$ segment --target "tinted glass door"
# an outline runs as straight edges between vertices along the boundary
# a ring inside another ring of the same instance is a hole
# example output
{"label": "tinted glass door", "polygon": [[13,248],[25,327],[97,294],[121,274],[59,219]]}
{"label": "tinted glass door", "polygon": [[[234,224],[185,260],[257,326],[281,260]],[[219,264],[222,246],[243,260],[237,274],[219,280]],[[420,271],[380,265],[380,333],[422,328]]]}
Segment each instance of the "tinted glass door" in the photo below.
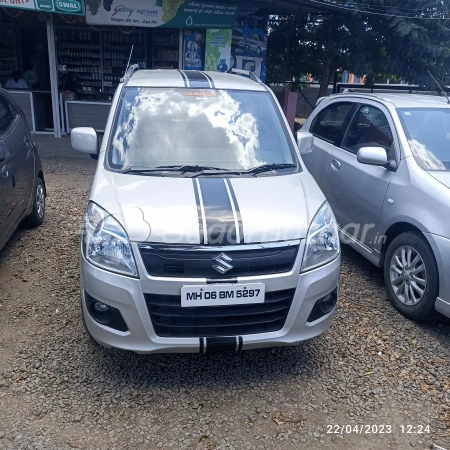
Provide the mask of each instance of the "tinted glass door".
{"label": "tinted glass door", "polygon": [[313,121],[310,131],[314,136],[314,148],[312,153],[301,156],[308,170],[309,170],[324,193],[326,194],[327,173],[331,156],[334,150],[334,146],[345,129],[346,124],[349,119],[354,103],[346,102],[338,102],[330,105],[322,110]]}

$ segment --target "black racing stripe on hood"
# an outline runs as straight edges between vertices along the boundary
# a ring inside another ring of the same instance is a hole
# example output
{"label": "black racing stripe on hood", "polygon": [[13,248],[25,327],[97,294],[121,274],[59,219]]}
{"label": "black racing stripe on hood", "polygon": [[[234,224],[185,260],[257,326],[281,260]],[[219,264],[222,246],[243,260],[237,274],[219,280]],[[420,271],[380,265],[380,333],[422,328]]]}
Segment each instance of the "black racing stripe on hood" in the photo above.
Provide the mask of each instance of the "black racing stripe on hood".
{"label": "black racing stripe on hood", "polygon": [[213,80],[207,73],[203,72],[201,72],[209,81],[211,85],[211,88],[215,89],[215,85]]}
{"label": "black racing stripe on hood", "polygon": [[236,230],[236,224],[230,198],[223,178],[197,178],[200,185],[206,224],[207,236],[207,243],[210,245],[237,245]]}
{"label": "black racing stripe on hood", "polygon": [[186,75],[183,71],[178,69],[178,71],[182,77],[183,78],[184,86],[187,87],[188,87],[188,83]]}
{"label": "black racing stripe on hood", "polygon": [[239,233],[240,239],[239,243],[242,244],[244,243],[244,235],[242,219],[241,214],[234,190],[231,183],[229,179],[224,179],[227,184],[230,192],[231,198],[234,204],[235,211],[236,213],[237,225],[239,228]]}
{"label": "black racing stripe on hood", "polygon": [[194,88],[210,88],[210,84],[207,77],[201,72],[199,71],[191,70],[190,70],[182,72],[186,75],[189,85],[189,87]]}
{"label": "black racing stripe on hood", "polygon": [[200,244],[204,244],[204,230],[202,212],[202,207],[198,190],[197,182],[196,179],[193,179],[193,185],[196,203],[198,216],[199,226]]}

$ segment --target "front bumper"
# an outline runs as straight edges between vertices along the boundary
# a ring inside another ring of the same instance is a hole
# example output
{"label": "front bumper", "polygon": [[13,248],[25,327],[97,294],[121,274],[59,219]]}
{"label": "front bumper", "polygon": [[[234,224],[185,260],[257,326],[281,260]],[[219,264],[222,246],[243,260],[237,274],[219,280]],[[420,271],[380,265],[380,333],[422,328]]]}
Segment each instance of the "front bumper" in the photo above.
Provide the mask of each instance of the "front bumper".
{"label": "front bumper", "polygon": [[438,312],[450,318],[450,278],[447,276],[450,272],[450,239],[430,233],[425,233],[425,235],[432,248],[437,263],[439,276],[439,297],[436,299],[435,308]]}
{"label": "front bumper", "polygon": [[[143,353],[200,353],[200,336],[193,338],[171,338],[157,336],[154,331],[143,293],[170,295],[180,295],[182,285],[206,283],[206,279],[184,279],[160,277],[150,277],[146,272],[137,247],[133,248],[140,276],[140,280],[108,272],[92,265],[81,256],[81,280],[82,306],[87,328],[94,339],[103,346],[112,347]],[[330,327],[335,310],[309,324],[307,320],[316,301],[338,288],[340,261],[339,257],[322,267],[299,275],[301,260],[299,256],[291,272],[283,274],[238,278],[238,283],[263,282],[266,286],[266,292],[296,288],[295,295],[284,326],[281,330],[274,332],[242,335],[242,349],[248,349],[273,346],[291,345],[317,336],[325,332]],[[118,309],[121,313],[130,331],[123,332],[101,325],[92,318],[86,308],[85,291],[96,299]],[[303,256],[303,242],[298,253]]]}

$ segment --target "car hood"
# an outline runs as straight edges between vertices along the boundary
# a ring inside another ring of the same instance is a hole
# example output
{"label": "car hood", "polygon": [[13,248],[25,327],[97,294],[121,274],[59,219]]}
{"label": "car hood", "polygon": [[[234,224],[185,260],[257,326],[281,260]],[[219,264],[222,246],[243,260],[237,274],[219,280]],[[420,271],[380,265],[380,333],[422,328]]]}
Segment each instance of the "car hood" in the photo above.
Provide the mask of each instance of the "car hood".
{"label": "car hood", "polygon": [[209,177],[189,178],[146,176],[114,173],[101,169],[96,173],[91,194],[91,199],[117,218],[126,230],[131,241],[138,242],[223,245],[269,242],[302,238],[306,237],[310,222],[325,199],[311,175],[306,171],[291,175],[243,178],[215,178]]}
{"label": "car hood", "polygon": [[448,188],[450,188],[450,171],[446,172],[431,171],[427,172],[434,178],[443,184]]}

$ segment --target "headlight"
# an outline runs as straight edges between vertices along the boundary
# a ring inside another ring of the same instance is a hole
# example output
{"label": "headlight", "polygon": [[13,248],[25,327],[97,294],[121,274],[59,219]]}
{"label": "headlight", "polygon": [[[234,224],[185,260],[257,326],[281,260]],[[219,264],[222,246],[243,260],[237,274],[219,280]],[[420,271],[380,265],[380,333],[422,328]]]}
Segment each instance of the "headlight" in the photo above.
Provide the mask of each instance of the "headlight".
{"label": "headlight", "polygon": [[88,206],[86,214],[83,238],[83,253],[86,259],[91,263],[106,270],[126,275],[137,277],[138,274],[130,242],[125,231],[116,219],[95,203],[90,202]]}
{"label": "headlight", "polygon": [[340,245],[337,224],[333,213],[328,203],[326,201],[319,210],[312,222],[310,226],[306,240],[306,246],[302,266],[302,272],[316,268],[329,262],[337,257],[340,251]]}

